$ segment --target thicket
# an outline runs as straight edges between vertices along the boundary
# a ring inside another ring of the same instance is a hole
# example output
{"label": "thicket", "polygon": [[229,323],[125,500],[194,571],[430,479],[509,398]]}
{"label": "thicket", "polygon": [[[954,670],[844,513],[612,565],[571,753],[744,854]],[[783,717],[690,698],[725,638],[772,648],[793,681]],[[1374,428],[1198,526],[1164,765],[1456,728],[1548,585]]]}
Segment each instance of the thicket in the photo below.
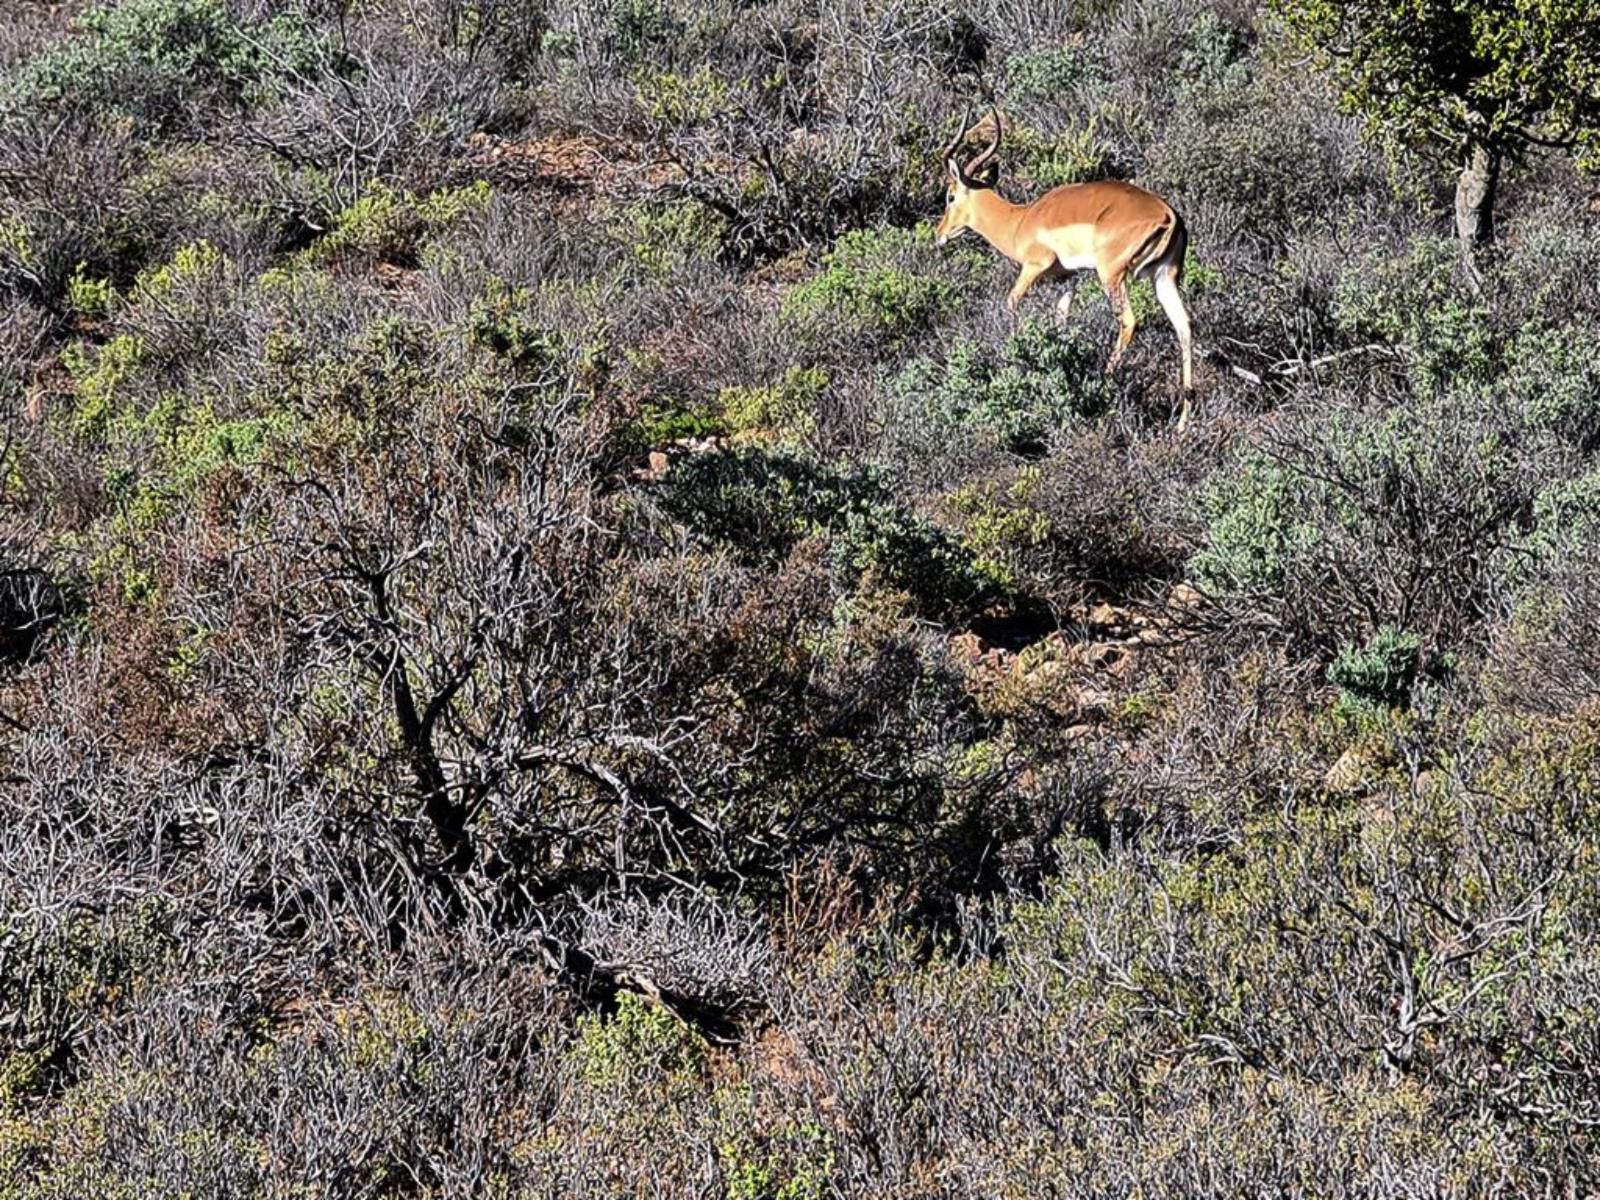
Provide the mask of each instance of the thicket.
{"label": "thicket", "polygon": [[[1466,262],[1449,235],[1457,169],[1351,102],[1350,71],[1305,57],[1305,37],[1332,39],[1331,6],[1190,0],[934,3],[129,0],[10,6],[0,37],[0,1195],[703,1196],[764,1200],[857,1196],[1585,1195],[1600,1183],[1600,214],[1565,150],[1527,142],[1498,161],[1493,240]],[[1064,324],[1043,287],[1014,324],[1001,307],[1012,270],[974,240],[936,248],[942,145],[984,87],[1005,109],[1004,193],[1116,175],[1161,191],[1187,221],[1199,384],[1191,428],[1175,432],[1177,349],[1147,287],[1134,288],[1144,324],[1119,374],[1103,375],[1115,321],[1091,279]],[[1563,101],[1559,142],[1590,145],[1582,105]],[[1374,37],[1399,6],[1362,5]]]}

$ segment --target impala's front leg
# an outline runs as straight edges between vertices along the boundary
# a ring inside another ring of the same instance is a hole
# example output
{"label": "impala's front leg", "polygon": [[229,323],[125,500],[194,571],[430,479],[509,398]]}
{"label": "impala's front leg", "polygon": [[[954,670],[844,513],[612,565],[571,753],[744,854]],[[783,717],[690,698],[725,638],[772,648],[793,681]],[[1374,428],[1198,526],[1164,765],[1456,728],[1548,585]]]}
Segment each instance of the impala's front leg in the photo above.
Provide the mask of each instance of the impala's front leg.
{"label": "impala's front leg", "polygon": [[1048,269],[1049,264],[1024,263],[1017,279],[1009,293],[1005,302],[1008,313],[1015,317],[1021,301],[1041,276]]}

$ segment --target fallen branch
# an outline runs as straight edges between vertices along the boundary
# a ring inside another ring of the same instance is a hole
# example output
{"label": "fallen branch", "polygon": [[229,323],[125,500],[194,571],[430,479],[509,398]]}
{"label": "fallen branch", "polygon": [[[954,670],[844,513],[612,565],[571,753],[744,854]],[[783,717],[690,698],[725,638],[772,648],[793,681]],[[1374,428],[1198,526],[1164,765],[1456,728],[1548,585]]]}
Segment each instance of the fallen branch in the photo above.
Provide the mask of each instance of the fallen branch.
{"label": "fallen branch", "polygon": [[1402,352],[1392,346],[1374,343],[1320,356],[1314,359],[1282,360],[1265,369],[1264,373],[1255,372],[1223,359],[1224,363],[1232,373],[1256,385],[1264,385],[1268,376],[1278,379],[1292,378],[1306,371],[1313,371],[1336,362],[1355,357],[1371,354],[1397,359],[1403,358]]}

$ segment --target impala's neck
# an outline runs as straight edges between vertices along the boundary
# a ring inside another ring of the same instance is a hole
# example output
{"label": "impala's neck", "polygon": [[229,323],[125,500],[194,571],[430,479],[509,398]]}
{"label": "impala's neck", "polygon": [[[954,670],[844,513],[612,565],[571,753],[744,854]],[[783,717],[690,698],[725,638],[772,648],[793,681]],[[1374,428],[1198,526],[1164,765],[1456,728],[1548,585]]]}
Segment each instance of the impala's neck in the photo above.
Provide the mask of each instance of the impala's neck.
{"label": "impala's neck", "polygon": [[1010,203],[991,188],[973,191],[970,199],[971,213],[968,226],[1011,260],[1021,262],[1021,257],[1016,244],[1018,228],[1023,214],[1028,206]]}

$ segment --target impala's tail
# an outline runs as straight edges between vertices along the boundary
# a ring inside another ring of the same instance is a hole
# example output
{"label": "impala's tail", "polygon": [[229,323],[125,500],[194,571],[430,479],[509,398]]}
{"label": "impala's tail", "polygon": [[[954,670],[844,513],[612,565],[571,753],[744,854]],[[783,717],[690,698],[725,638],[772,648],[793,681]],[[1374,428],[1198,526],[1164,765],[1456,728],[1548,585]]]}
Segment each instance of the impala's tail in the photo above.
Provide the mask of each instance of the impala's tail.
{"label": "impala's tail", "polygon": [[1152,255],[1146,260],[1153,274],[1157,298],[1172,325],[1180,345],[1181,357],[1181,382],[1184,394],[1178,425],[1180,431],[1186,426],[1189,414],[1189,393],[1193,387],[1193,343],[1191,320],[1179,287],[1181,281],[1187,253],[1187,234],[1181,218],[1174,213],[1169,227]]}
{"label": "impala's tail", "polygon": [[1169,210],[1170,217],[1152,232],[1134,256],[1131,270],[1135,276],[1144,271],[1158,272],[1163,265],[1170,268],[1174,282],[1181,283],[1187,250],[1187,232],[1181,217],[1174,211]]}

